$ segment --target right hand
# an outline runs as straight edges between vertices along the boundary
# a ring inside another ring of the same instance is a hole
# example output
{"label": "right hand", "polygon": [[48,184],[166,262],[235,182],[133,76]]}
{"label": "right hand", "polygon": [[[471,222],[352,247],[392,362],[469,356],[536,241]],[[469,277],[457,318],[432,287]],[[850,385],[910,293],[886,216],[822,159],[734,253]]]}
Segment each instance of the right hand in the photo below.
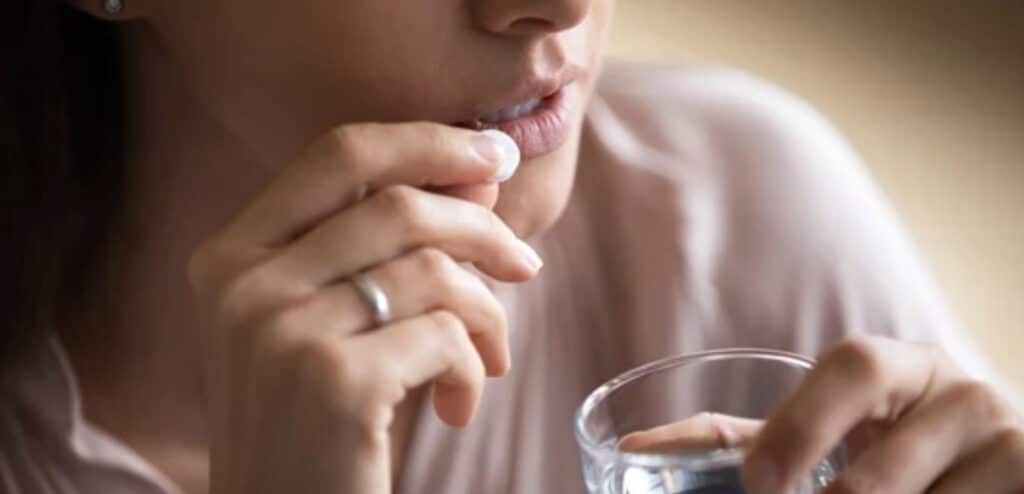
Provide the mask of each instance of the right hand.
{"label": "right hand", "polygon": [[[189,265],[192,286],[210,322],[208,380],[211,449],[211,492],[218,494],[273,492],[390,494],[391,474],[388,430],[396,407],[411,389],[433,382],[436,415],[452,426],[466,426],[474,415],[486,376],[503,376],[510,368],[506,313],[482,281],[457,263],[470,261],[482,272],[505,283],[530,280],[540,268],[540,258],[490,210],[497,190],[488,182],[498,169],[500,158],[484,159],[471,144],[487,137],[472,131],[427,123],[401,124],[353,124],[334,130],[288,167],[235,219],[196,250]],[[375,328],[369,307],[347,278],[365,271],[389,294],[393,321]],[[448,190],[462,199],[427,191]]]}

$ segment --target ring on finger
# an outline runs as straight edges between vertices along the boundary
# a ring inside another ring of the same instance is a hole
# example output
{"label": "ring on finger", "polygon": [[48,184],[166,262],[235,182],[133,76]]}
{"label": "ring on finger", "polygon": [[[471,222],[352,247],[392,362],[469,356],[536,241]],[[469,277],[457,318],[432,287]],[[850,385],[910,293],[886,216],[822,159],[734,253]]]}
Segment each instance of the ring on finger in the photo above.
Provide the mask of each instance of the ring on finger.
{"label": "ring on finger", "polygon": [[389,323],[391,319],[391,305],[388,296],[378,283],[368,273],[360,273],[351,278],[352,284],[366,302],[370,308],[375,325],[379,327]]}

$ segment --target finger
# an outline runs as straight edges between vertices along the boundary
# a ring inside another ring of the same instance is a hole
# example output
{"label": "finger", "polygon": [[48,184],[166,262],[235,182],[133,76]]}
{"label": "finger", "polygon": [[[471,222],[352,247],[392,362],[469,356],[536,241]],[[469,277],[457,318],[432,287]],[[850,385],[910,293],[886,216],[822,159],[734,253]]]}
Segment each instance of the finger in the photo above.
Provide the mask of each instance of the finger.
{"label": "finger", "polygon": [[[444,309],[452,312],[464,322],[490,376],[500,376],[509,372],[511,359],[509,354],[507,318],[503,307],[479,277],[457,264],[447,255],[437,249],[420,249],[378,266],[367,273],[380,287],[388,297],[393,320],[401,320]],[[289,327],[309,327],[321,331],[325,329],[344,337],[373,328],[374,322],[369,305],[352,283],[346,282],[328,287],[292,311]]]}
{"label": "finger", "polygon": [[767,423],[750,451],[743,470],[744,482],[753,493],[783,492],[790,488],[832,450],[861,421],[894,421],[926,393],[929,388],[945,371],[945,360],[926,347],[895,341],[871,338],[845,341],[824,357],[792,396],[784,402]]}
{"label": "finger", "polygon": [[314,143],[303,156],[286,168],[243,212],[229,229],[230,236],[245,245],[278,245],[308,229],[329,215],[353,203],[367,194],[390,185],[405,184],[415,187],[436,187],[477,184],[508,179],[518,165],[519,153],[514,141],[498,131],[477,132],[429,122],[395,124],[353,124],[340,127]]}
{"label": "finger", "polygon": [[952,468],[929,490],[929,494],[973,494],[977,493],[994,494],[1018,494],[1024,491],[1024,431],[1018,428],[1004,430],[987,445],[980,450]]}
{"label": "finger", "polygon": [[267,269],[313,285],[321,285],[349,276],[414,249],[428,246],[443,250],[459,262],[473,262],[486,274],[504,281],[524,281],[532,278],[540,267],[540,259],[532,249],[522,241],[490,210],[469,202],[405,186],[391,186],[330,219],[302,237],[268,261]]}
{"label": "finger", "polygon": [[453,427],[464,427],[471,421],[479,404],[485,378],[484,366],[470,339],[465,327],[458,317],[448,311],[437,311],[425,315],[401,321],[373,332],[362,333],[347,340],[344,344],[350,352],[370,357],[376,378],[400,387],[402,391],[390,399],[392,405],[397,405],[408,391],[431,381],[435,382],[434,405],[439,418]]}
{"label": "finger", "polygon": [[850,462],[856,461],[871,445],[875,443],[884,435],[889,424],[870,422],[863,422],[855,427],[844,439],[848,458]]}
{"label": "finger", "polygon": [[461,199],[478,204],[488,209],[493,209],[498,200],[499,188],[496,184],[485,184],[481,185],[458,185],[426,190]]}
{"label": "finger", "polygon": [[917,493],[923,492],[966,451],[973,451],[1007,426],[1014,416],[1012,410],[989,388],[981,383],[965,381],[947,387],[937,393],[935,397],[920,405],[887,430],[883,436],[860,455],[858,459],[842,473],[829,492],[884,492]]}
{"label": "finger", "polygon": [[619,450],[634,452],[657,453],[668,453],[686,451],[742,447],[752,443],[764,422],[760,420],[743,418],[714,413],[702,413],[681,421],[626,435],[619,443]]}

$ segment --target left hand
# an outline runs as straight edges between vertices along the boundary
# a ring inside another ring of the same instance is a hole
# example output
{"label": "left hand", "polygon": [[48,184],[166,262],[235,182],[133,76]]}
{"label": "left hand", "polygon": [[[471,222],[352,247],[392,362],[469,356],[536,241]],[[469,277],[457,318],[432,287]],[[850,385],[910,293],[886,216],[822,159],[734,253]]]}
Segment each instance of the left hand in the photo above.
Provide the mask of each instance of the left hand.
{"label": "left hand", "polygon": [[843,342],[823,358],[803,383],[764,426],[750,450],[744,467],[744,481],[752,494],[785,493],[846,437],[852,453],[850,464],[825,493],[931,494],[978,493],[1024,493],[1024,424],[1009,402],[987,385],[970,379],[937,349],[880,338],[866,338]]}

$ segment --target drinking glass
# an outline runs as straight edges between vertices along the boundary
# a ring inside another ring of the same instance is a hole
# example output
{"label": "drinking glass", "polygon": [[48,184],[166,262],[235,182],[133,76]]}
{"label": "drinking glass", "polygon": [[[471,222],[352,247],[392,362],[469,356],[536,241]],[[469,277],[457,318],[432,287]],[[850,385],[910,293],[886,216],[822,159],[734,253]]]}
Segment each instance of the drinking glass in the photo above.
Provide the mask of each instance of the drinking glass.
{"label": "drinking glass", "polygon": [[[673,357],[653,362],[623,373],[598,388],[588,396],[576,414],[575,432],[581,453],[584,478],[589,494],[744,494],[739,474],[745,452],[742,447],[648,453],[629,452],[618,449],[619,441],[628,434],[678,422],[706,412],[753,419],[766,419],[782,400],[795,391],[814,363],[805,357],[787,352],[755,349],[728,349]],[[821,492],[846,464],[846,448],[840,445],[808,474],[793,492],[780,494],[811,494]]]}

